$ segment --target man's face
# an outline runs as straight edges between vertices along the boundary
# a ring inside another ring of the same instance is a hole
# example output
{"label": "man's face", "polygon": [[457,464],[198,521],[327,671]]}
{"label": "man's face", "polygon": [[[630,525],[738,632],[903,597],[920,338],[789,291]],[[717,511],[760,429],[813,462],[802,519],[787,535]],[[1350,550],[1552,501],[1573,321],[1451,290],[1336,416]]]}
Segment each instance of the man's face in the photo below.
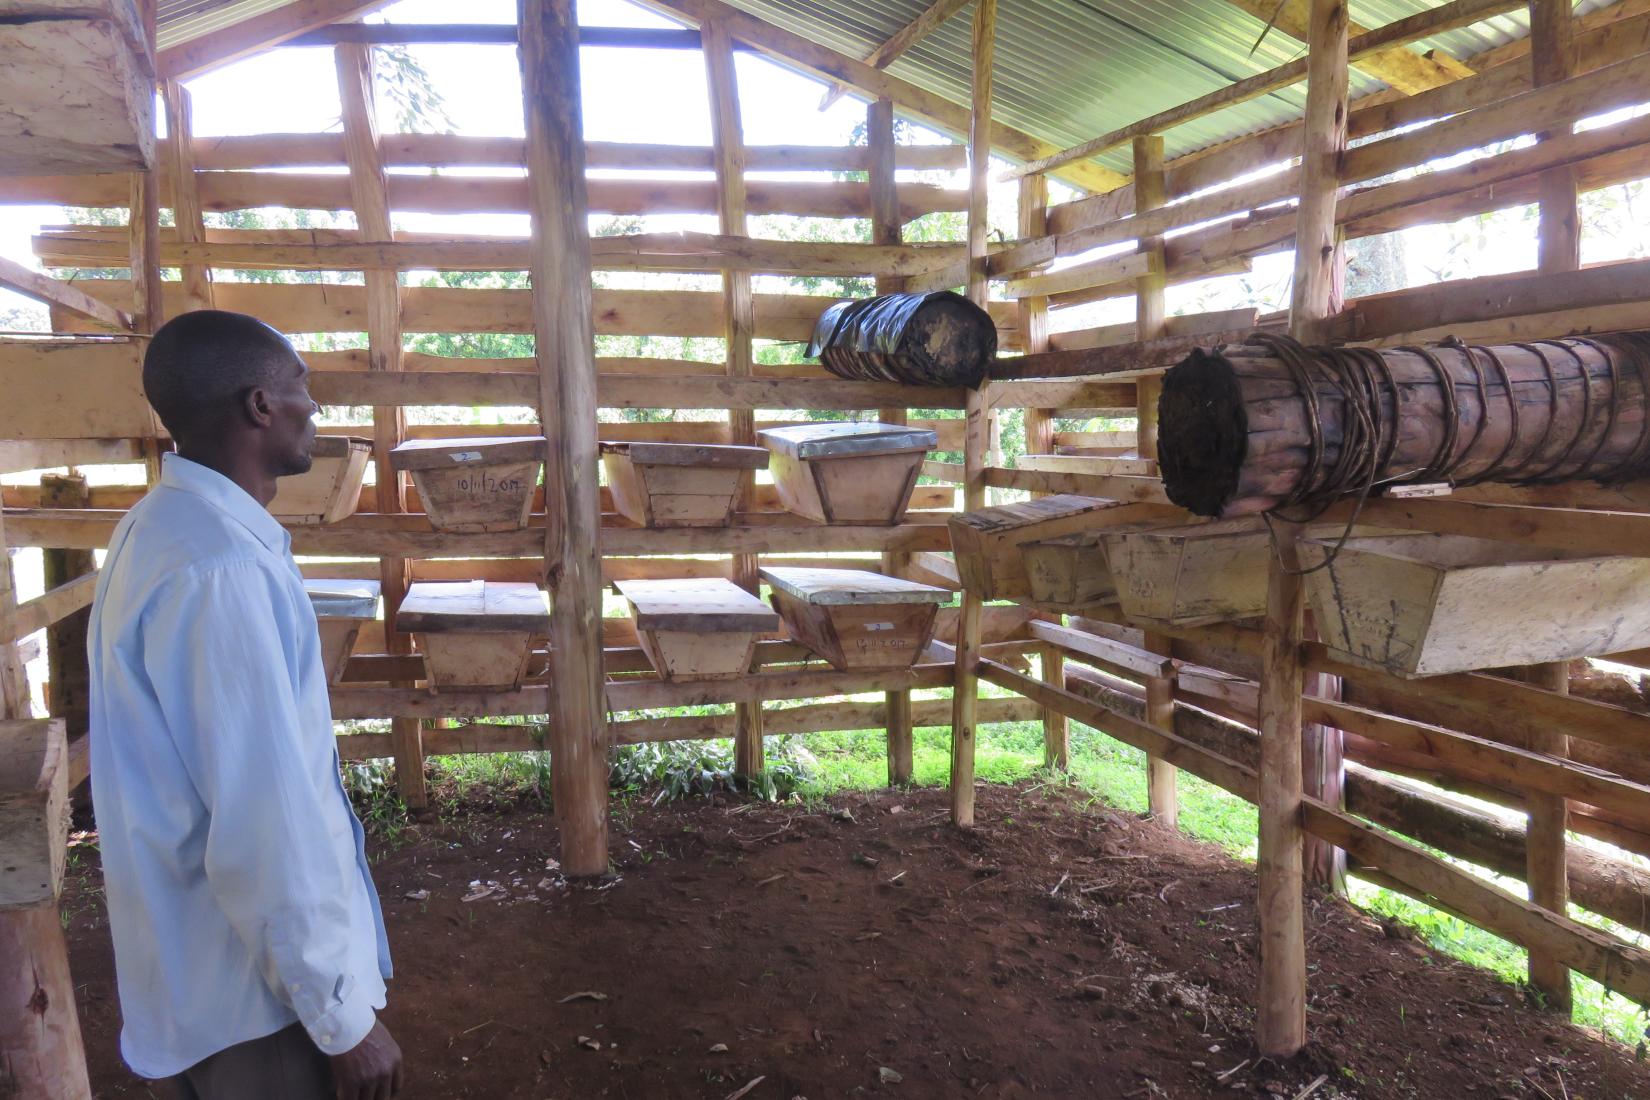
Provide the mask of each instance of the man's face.
{"label": "man's face", "polygon": [[278,476],[291,476],[308,472],[312,465],[312,453],[317,427],[314,416],[319,410],[308,390],[309,369],[295,353],[278,374],[270,390],[272,401],[271,441]]}

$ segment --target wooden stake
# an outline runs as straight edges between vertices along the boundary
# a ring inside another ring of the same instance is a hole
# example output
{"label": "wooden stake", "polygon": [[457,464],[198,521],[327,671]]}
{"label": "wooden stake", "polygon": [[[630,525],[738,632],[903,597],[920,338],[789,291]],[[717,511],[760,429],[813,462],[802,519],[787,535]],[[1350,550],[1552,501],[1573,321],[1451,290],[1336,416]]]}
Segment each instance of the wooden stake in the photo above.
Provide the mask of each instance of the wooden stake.
{"label": "wooden stake", "polygon": [[[972,31],[973,78],[969,134],[968,297],[984,309],[987,299],[988,174],[991,126],[992,71],[996,0],[977,0]],[[959,620],[953,702],[951,781],[952,819],[960,827],[972,827],[974,820],[974,785],[978,686],[977,667],[980,657],[980,627],[983,603],[977,595],[965,591]],[[964,459],[964,509],[974,511],[986,506],[984,472],[991,443],[993,414],[980,388],[967,393]]]}
{"label": "wooden stake", "polygon": [[[206,241],[193,148],[192,101],[188,89],[176,81],[165,81],[161,87],[166,110],[168,138],[166,149],[170,155],[170,178],[176,241],[183,244],[200,244]],[[213,304],[210,268],[198,262],[181,265],[182,280],[188,310],[211,309]]]}
{"label": "wooden stake", "polygon": [[521,0],[519,15],[534,248],[532,293],[540,385],[540,417],[551,443],[546,460],[546,582],[553,606],[550,720],[555,805],[562,836],[562,865],[569,875],[599,875],[607,871],[607,731],[602,673],[600,561],[596,544],[600,523],[600,495],[597,477],[596,382],[577,20],[572,0]]}
{"label": "wooden stake", "polygon": [[[719,188],[720,233],[741,236],[747,232],[744,142],[732,43],[723,24],[712,18],[701,25],[701,37],[711,103],[713,153]],[[752,338],[755,325],[750,272],[725,268],[722,274],[727,375],[747,379],[753,372]],[[765,765],[761,703],[755,702],[736,705],[735,774],[748,777],[761,773]],[[729,410],[730,441],[738,446],[755,444],[753,412],[748,409]],[[755,555],[735,555],[732,564],[732,580],[754,594],[760,589]],[[748,511],[754,483],[753,473],[743,474],[738,509]]]}
{"label": "wooden stake", "polygon": [[[371,48],[360,43],[335,46],[335,59],[343,111],[344,138],[352,203],[362,241],[393,241],[394,233],[390,218],[387,178],[381,152],[373,83]],[[365,270],[369,371],[397,373],[403,369],[400,287],[395,269]],[[399,406],[374,406],[373,414],[378,513],[398,514],[406,510],[405,486],[401,474],[390,465],[390,452],[404,440],[405,411]],[[392,718],[391,734],[398,790],[408,807],[422,810],[428,802],[423,763],[422,726],[418,719]],[[381,579],[386,628],[386,647],[392,655],[412,652],[411,637],[392,628],[408,586],[409,566],[405,559],[385,556],[381,561]]]}
{"label": "wooden stake", "polygon": [[[67,739],[74,741],[85,735],[89,728],[89,668],[86,646],[90,610],[81,609],[47,628],[47,647],[49,678],[49,708],[51,715],[64,721]],[[96,573],[94,553],[86,550],[45,549],[42,555],[45,590],[49,592],[78,578]],[[68,475],[45,474],[41,479],[41,503],[46,508],[85,508],[91,506],[89,487],[84,476],[72,473]]]}
{"label": "wooden stake", "polygon": [[[1531,901],[1560,916],[1567,916],[1569,895],[1566,837],[1568,826],[1568,803],[1563,797],[1526,790],[1526,877]],[[1544,275],[1580,270],[1580,240],[1576,185],[1573,166],[1562,166],[1546,170],[1539,177],[1538,270]],[[1529,0],[1532,78],[1535,88],[1564,81],[1573,75],[1572,11],[1568,0]],[[1568,1015],[1573,1004],[1569,968],[1549,951],[1531,947],[1528,953],[1529,981],[1553,1010]],[[1568,694],[1568,661],[1528,667],[1524,680],[1555,693]],[[1568,737],[1557,729],[1543,732],[1526,743],[1530,749],[1561,757],[1569,756]]]}
{"label": "wooden stake", "polygon": [[[873,244],[893,247],[901,242],[902,228],[898,199],[896,147],[893,125],[893,102],[881,97],[867,106],[867,134],[871,156],[868,174],[872,203],[871,231]],[[888,778],[890,786],[910,783],[913,770],[913,749],[912,702],[909,690],[885,692]],[[889,576],[905,576],[911,561],[910,553],[892,551],[881,554],[881,570]],[[891,424],[907,424],[908,412],[905,406],[889,406],[879,410],[879,421]],[[877,294],[893,293],[905,289],[904,277],[879,276],[876,281]]]}
{"label": "wooden stake", "polygon": [[1290,313],[1292,334],[1304,342],[1313,342],[1326,320],[1340,309],[1343,257],[1335,214],[1339,185],[1338,160],[1346,145],[1348,72],[1347,63],[1348,10],[1343,0],[1312,0],[1309,46],[1308,84],[1297,217],[1295,264]]}

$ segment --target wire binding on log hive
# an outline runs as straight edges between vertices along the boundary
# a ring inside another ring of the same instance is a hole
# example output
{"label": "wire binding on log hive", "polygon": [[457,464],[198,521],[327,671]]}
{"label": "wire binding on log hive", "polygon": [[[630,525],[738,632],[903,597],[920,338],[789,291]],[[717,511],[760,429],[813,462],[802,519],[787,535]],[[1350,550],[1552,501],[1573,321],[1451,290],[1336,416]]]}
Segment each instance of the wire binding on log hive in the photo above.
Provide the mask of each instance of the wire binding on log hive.
{"label": "wire binding on log hive", "polygon": [[1307,347],[1273,334],[1257,333],[1244,344],[1198,349],[1166,374],[1159,406],[1160,458],[1165,491],[1173,502],[1199,515],[1227,517],[1289,509],[1319,510],[1340,497],[1403,481],[1546,483],[1579,480],[1622,481],[1650,472],[1650,421],[1645,413],[1650,386],[1650,336],[1640,333],[1481,347],[1450,341],[1438,345],[1384,349]]}
{"label": "wire binding on log hive", "polygon": [[989,313],[965,298],[948,290],[921,294],[898,293],[833,304],[822,313],[806,351],[837,376],[852,380],[884,381],[934,387],[974,387],[983,381],[997,350],[997,332]]}

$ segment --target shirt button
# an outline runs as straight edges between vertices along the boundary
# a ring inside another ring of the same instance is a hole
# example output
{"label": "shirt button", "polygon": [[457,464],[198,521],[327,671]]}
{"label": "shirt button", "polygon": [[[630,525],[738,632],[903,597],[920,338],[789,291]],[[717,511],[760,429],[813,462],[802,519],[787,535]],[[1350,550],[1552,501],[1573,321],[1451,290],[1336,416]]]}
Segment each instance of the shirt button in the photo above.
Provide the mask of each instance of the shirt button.
{"label": "shirt button", "polygon": [[332,1033],[327,1033],[322,1036],[322,1041],[326,1043],[331,1043],[334,1037]]}
{"label": "shirt button", "polygon": [[299,992],[299,985],[296,983],[289,983],[288,988],[290,992],[295,993]]}

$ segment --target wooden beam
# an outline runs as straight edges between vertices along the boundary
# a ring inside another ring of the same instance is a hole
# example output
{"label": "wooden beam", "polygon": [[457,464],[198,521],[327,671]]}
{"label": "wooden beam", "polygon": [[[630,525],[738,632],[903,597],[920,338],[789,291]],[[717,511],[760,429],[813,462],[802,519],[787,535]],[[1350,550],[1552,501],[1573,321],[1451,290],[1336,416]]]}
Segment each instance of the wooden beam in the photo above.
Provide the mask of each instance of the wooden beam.
{"label": "wooden beam", "polygon": [[0,256],[0,286],[45,304],[64,309],[88,318],[100,326],[120,332],[133,332],[134,323],[131,315],[85,293],[73,284],[31,270],[12,260]]}
{"label": "wooden beam", "polygon": [[577,21],[573,0],[521,0],[520,31],[535,262],[532,271],[535,347],[541,380],[540,419],[552,441],[545,466],[546,512],[544,539],[546,582],[554,609],[550,636],[556,690],[549,701],[555,805],[561,832],[563,866],[569,875],[599,875],[607,872],[607,730],[601,650],[602,583],[597,540],[600,523],[600,498],[596,467],[596,381]]}
{"label": "wooden beam", "polygon": [[[381,45],[406,44],[481,44],[518,45],[519,35],[516,26],[509,24],[468,24],[344,23],[309,30],[283,44],[295,47],[325,46],[346,43]],[[660,49],[700,49],[700,34],[692,29],[583,26],[579,28],[580,47],[604,47]]]}
{"label": "wooden beam", "polygon": [[[968,297],[983,309],[987,303],[988,205],[996,0],[976,0],[971,40],[972,74],[969,134]],[[953,697],[950,791],[952,821],[961,828],[971,828],[974,824],[978,683],[976,665],[980,658],[980,629],[983,601],[974,591],[964,590],[959,621]],[[981,387],[968,391],[965,421],[963,508],[975,512],[987,505],[984,472],[988,462],[994,413]]]}
{"label": "wooden beam", "polygon": [[[1307,74],[1307,59],[1303,57],[1254,75],[1042,159],[1016,167],[1004,175],[1005,179],[1049,171],[1096,156],[1142,137],[1147,137],[1300,82]],[[1365,70],[1400,52],[1425,63],[1427,59],[1404,48],[1405,44],[1490,17],[1523,5],[1524,0],[1454,0],[1373,30],[1358,28],[1349,45],[1349,60]],[[1231,0],[1248,10],[1254,6],[1242,0]],[[1448,78],[1452,80],[1473,74],[1466,70]],[[1305,5],[1303,0],[1285,0],[1289,4]]]}
{"label": "wooden beam", "polygon": [[[1413,94],[1474,75],[1472,68],[1441,52],[1424,55],[1398,45],[1362,56],[1355,62],[1362,71],[1390,85],[1399,92]],[[1274,30],[1304,42],[1311,41],[1310,0],[1229,0],[1234,4],[1271,25]],[[1473,22],[1510,9],[1510,5],[1503,5],[1473,16],[1466,21]],[[1349,35],[1361,38],[1370,32],[1360,25],[1349,23]],[[1434,11],[1453,6],[1446,3]],[[1426,37],[1435,30],[1414,37]]]}
{"label": "wooden beam", "polygon": [[354,19],[387,5],[392,0],[297,0],[159,51],[157,58],[157,77],[162,80],[180,80],[196,76],[229,63],[279,45],[307,31],[333,23]]}
{"label": "wooden beam", "polygon": [[[889,64],[930,34],[953,15],[967,5],[970,0],[935,0],[907,24],[874,49],[863,58],[864,63],[880,70],[886,69]],[[826,111],[849,90],[843,83],[834,83],[828,88],[819,105],[819,111]]]}
{"label": "wooden beam", "polygon": [[[199,245],[206,237],[195,170],[191,96],[188,90],[179,81],[164,81],[161,89],[166,113],[169,140],[163,150],[170,158],[169,171],[174,227],[171,236],[184,245]],[[210,270],[206,263],[196,260],[182,264],[181,274],[188,310],[211,309],[213,303]],[[164,245],[157,241],[157,249],[164,253]]]}
{"label": "wooden beam", "polygon": [[[700,25],[708,18],[722,18],[732,37],[747,42],[781,62],[825,79],[857,88],[874,98],[890,98],[908,114],[952,134],[966,134],[970,128],[970,109],[783,28],[749,14],[719,0],[641,0],[646,6]],[[1054,145],[1005,125],[994,129],[996,147],[1004,156],[1018,160],[1030,160],[1057,152]],[[1121,175],[1097,165],[1069,165],[1059,173],[1079,186],[1096,191],[1111,190],[1125,181]]]}

